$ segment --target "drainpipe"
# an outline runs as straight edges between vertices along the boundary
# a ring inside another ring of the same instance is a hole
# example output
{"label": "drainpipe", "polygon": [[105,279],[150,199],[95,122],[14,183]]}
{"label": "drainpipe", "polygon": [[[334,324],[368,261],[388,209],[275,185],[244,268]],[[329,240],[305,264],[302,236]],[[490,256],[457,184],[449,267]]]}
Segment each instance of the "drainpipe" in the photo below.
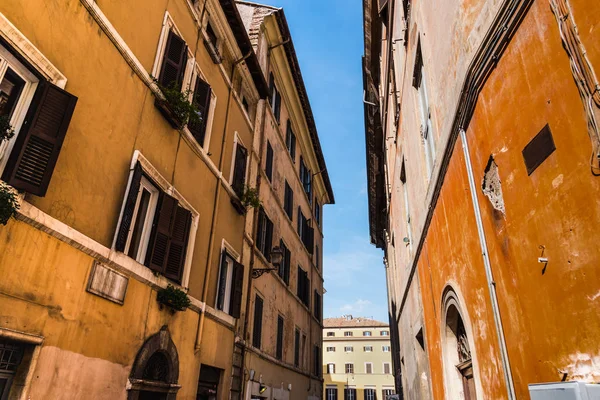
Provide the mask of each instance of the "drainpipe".
{"label": "drainpipe", "polygon": [[[225,122],[223,132],[223,137],[219,159],[218,170],[220,174],[217,184],[213,205],[213,212],[209,240],[208,255],[206,264],[204,281],[202,293],[202,302],[206,305],[208,290],[208,285],[210,278],[211,267],[214,251],[213,251],[215,236],[215,232],[218,219],[218,213],[217,211],[222,189],[223,182],[221,181],[223,168],[225,147],[227,142],[228,137],[227,133],[229,124],[229,117],[231,105],[231,100],[233,92],[233,84],[235,76],[235,70],[237,65],[242,62],[253,53],[250,52],[234,62],[231,68],[231,78],[226,108]],[[202,336],[205,318],[205,310],[202,311],[199,319],[195,343],[195,352],[198,353],[200,349],[200,344]]]}
{"label": "drainpipe", "polygon": [[497,296],[496,289],[496,284],[493,277],[486,239],[482,221],[481,212],[477,196],[476,187],[465,130],[460,128],[460,136],[463,148],[471,195],[481,248],[492,307],[493,315],[497,333],[501,356],[501,360],[508,394],[508,399],[512,400],[516,400],[514,385],[507,349]]}

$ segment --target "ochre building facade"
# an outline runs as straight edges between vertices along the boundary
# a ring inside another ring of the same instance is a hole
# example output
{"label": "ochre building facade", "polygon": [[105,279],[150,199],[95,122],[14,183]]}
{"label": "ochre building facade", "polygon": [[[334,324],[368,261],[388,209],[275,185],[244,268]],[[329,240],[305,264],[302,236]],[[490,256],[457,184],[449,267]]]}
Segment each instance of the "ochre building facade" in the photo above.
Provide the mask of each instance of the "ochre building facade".
{"label": "ochre building facade", "polygon": [[595,231],[600,217],[599,144],[599,105],[597,71],[600,65],[600,46],[594,35],[600,16],[599,5],[580,0],[419,2],[364,0],[365,55],[363,59],[371,241],[385,252],[394,369],[397,389],[407,399],[527,399],[540,383],[573,382],[598,383],[600,368],[597,338],[600,327]]}
{"label": "ochre building facade", "polygon": [[[6,225],[0,225],[0,399],[250,399],[246,333],[250,331],[250,301],[258,221],[257,183],[267,156],[260,151],[265,115],[271,93],[266,66],[252,44],[234,0],[210,0],[155,2],[69,1],[55,3],[10,1],[0,3],[0,119],[3,131],[0,140],[0,191],[3,213],[12,197],[21,205]],[[315,129],[312,139],[302,131],[303,151],[309,155],[312,171],[325,162],[317,159],[318,138]],[[315,192],[320,194],[321,205],[334,202],[328,179],[315,177]],[[307,399],[307,392],[292,392],[290,398]],[[276,158],[287,154],[277,147]],[[272,243],[263,242],[266,250],[276,246]]]}

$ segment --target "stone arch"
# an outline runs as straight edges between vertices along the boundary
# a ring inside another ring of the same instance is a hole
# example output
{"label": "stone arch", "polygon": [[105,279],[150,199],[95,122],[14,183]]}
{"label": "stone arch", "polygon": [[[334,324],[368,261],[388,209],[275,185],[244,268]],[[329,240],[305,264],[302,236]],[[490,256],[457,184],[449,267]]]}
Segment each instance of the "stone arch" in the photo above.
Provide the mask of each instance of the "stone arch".
{"label": "stone arch", "polygon": [[174,400],[180,387],[177,383],[179,375],[179,362],[177,349],[171,337],[166,325],[164,325],[159,332],[149,337],[144,343],[137,354],[130,375],[130,387],[128,395],[128,400]]}
{"label": "stone arch", "polygon": [[452,286],[448,285],[444,290],[442,298],[442,318],[441,333],[445,386],[446,398],[450,400],[477,400],[481,395],[481,388],[475,360],[472,330],[468,316],[461,306],[458,295]]}

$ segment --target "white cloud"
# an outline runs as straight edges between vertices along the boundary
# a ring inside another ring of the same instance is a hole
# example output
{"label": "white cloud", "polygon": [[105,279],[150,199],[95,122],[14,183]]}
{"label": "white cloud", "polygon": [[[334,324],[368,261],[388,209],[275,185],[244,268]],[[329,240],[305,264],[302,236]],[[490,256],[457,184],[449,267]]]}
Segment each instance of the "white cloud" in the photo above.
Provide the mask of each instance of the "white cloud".
{"label": "white cloud", "polygon": [[342,313],[359,314],[365,311],[372,309],[373,303],[369,300],[358,299],[354,303],[350,304],[346,304],[339,308]]}
{"label": "white cloud", "polygon": [[374,269],[383,268],[382,254],[370,244],[368,238],[360,237],[349,237],[340,246],[335,253],[325,254],[323,262],[325,283],[329,286],[350,286],[354,283],[359,283],[362,277],[369,274],[369,271]]}

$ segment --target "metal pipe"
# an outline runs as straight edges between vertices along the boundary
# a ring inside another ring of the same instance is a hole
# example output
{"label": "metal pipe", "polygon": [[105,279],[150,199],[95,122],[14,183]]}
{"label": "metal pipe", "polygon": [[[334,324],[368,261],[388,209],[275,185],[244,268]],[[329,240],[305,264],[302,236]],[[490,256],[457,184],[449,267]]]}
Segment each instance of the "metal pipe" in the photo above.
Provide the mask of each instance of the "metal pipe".
{"label": "metal pipe", "polygon": [[493,277],[486,239],[482,221],[481,212],[476,190],[477,186],[475,182],[465,130],[460,128],[460,136],[464,153],[471,195],[481,248],[489,291],[496,331],[500,348],[501,358],[508,395],[508,399],[516,399],[513,379],[507,349],[499,306],[496,291],[496,285]]}

